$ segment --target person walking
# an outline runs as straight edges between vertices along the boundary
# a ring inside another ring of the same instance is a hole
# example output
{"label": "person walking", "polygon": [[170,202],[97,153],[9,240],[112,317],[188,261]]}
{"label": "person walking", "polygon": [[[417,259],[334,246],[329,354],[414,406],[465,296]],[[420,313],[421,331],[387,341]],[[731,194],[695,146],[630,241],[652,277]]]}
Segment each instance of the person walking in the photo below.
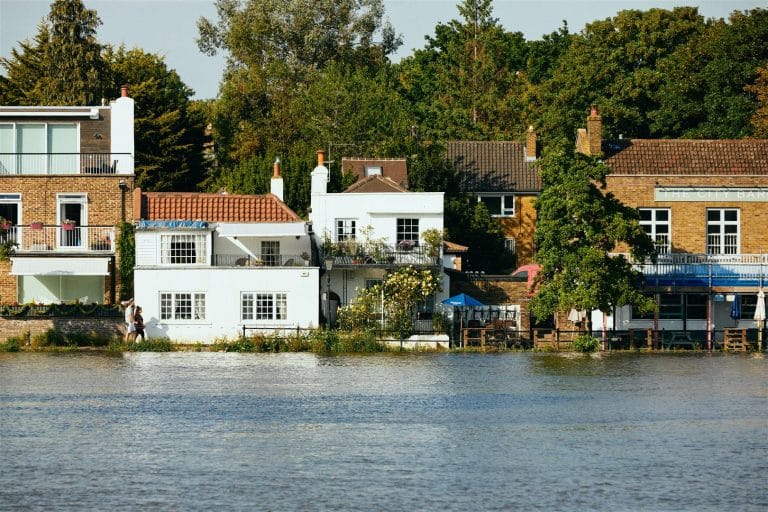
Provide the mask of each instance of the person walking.
{"label": "person walking", "polygon": [[145,328],[142,314],[142,309],[140,306],[136,306],[134,314],[134,327],[135,331],[134,340],[138,342],[138,337],[141,336],[142,342],[146,340],[144,329]]}
{"label": "person walking", "polygon": [[120,304],[125,307],[125,317],[126,331],[124,337],[124,342],[130,342],[132,337],[135,337],[135,332],[136,332],[134,319],[135,309],[134,299],[132,298],[127,301],[124,301]]}

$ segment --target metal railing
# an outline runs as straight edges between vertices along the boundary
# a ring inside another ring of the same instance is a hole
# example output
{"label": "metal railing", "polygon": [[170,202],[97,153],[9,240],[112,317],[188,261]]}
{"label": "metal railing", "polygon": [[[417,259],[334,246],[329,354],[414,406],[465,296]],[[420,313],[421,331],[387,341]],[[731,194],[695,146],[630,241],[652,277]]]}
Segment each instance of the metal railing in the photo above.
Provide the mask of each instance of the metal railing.
{"label": "metal railing", "polygon": [[327,254],[334,257],[334,266],[342,267],[368,265],[385,266],[414,265],[424,265],[435,266],[439,265],[440,256],[433,256],[428,248],[421,246],[406,248],[396,245],[367,246],[359,243],[353,251],[345,251],[335,247],[326,250],[323,260]]}
{"label": "metal railing", "polygon": [[127,174],[131,173],[121,169],[133,169],[133,156],[128,153],[0,153],[0,175],[8,174],[14,175],[79,174],[96,175]]}
{"label": "metal railing", "polygon": [[0,231],[0,242],[12,241],[15,245],[14,250],[17,253],[34,252],[58,252],[65,251],[111,253],[115,252],[115,228],[111,226],[77,226],[67,224],[63,225],[49,226],[34,223],[29,225],[8,227]]}
{"label": "metal railing", "polygon": [[[642,272],[646,279],[651,280],[648,284],[652,284],[652,280],[657,277],[668,279],[720,279],[725,278],[749,281],[758,281],[768,276],[768,254],[707,254],[672,253],[659,255],[656,263],[648,262],[633,262],[633,267]],[[632,261],[628,254],[623,254],[628,260]]]}
{"label": "metal railing", "polygon": [[256,255],[256,258],[249,256],[221,254],[213,254],[213,266],[248,267],[300,267],[313,266],[310,258],[305,259],[304,256],[309,256],[306,254],[299,255],[279,254],[264,254]]}

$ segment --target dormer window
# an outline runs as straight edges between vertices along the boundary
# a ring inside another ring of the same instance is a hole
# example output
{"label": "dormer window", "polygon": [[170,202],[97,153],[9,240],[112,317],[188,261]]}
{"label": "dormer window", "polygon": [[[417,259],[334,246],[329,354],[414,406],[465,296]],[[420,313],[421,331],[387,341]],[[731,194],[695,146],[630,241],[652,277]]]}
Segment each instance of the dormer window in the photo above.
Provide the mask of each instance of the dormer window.
{"label": "dormer window", "polygon": [[376,175],[382,175],[382,167],[380,166],[366,165],[365,168],[365,175],[366,177]]}

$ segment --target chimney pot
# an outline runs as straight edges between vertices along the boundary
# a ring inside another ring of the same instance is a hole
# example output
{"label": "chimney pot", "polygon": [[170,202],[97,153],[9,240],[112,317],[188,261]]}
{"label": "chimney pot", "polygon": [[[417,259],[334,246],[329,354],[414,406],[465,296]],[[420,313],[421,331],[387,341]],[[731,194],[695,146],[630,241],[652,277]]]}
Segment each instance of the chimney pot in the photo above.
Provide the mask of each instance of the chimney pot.
{"label": "chimney pot", "polygon": [[277,178],[280,177],[280,159],[276,157],[273,168],[273,177]]}
{"label": "chimney pot", "polygon": [[325,151],[323,150],[317,150],[317,154],[318,166],[323,166],[325,161]]}
{"label": "chimney pot", "polygon": [[121,97],[128,97],[128,85],[122,85],[120,88],[121,93]]}

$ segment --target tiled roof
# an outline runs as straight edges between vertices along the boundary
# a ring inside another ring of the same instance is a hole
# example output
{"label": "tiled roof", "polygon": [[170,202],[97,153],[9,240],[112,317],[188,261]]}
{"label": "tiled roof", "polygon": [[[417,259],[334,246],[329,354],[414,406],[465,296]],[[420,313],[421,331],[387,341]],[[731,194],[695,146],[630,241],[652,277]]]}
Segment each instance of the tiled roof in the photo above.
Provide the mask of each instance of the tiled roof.
{"label": "tiled roof", "polygon": [[258,195],[211,194],[199,193],[149,192],[151,193],[141,193],[141,218],[149,220],[198,220],[210,222],[297,222],[301,221],[297,214],[272,194]]}
{"label": "tiled roof", "polygon": [[534,162],[526,162],[525,144],[514,141],[493,141],[489,142],[467,141],[451,141],[446,144],[446,152],[448,160],[452,162],[461,175],[463,191],[472,192],[493,192],[516,191],[537,192],[541,190],[541,181],[535,169]]}
{"label": "tiled roof", "polygon": [[378,175],[373,175],[356,182],[349,187],[343,192],[348,193],[370,193],[393,192],[407,192],[407,190],[400,186],[392,180],[387,177],[383,177]]}
{"label": "tiled roof", "polygon": [[453,242],[447,241],[443,241],[444,252],[449,253],[458,253],[467,252],[469,248],[467,246],[461,245]]}
{"label": "tiled roof", "polygon": [[407,166],[407,161],[403,158],[379,159],[358,158],[344,157],[342,160],[342,167],[343,171],[350,171],[357,175],[360,180],[366,177],[365,169],[369,166],[376,166],[381,167],[381,175],[390,179],[402,187],[408,189]]}
{"label": "tiled roof", "polygon": [[762,139],[705,140],[670,139],[603,141],[604,160],[609,164],[612,175],[768,175],[768,140]]}

